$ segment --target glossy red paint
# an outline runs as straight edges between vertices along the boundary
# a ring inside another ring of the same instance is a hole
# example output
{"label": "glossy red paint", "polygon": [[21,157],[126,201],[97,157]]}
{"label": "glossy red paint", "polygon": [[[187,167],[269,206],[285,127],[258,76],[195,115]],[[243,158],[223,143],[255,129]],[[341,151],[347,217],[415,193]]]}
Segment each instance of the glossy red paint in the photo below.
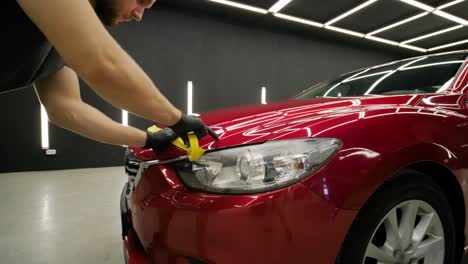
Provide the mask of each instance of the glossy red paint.
{"label": "glossy red paint", "polygon": [[[334,263],[339,248],[358,210],[387,177],[399,169],[423,161],[438,164],[450,170],[457,179],[464,194],[468,198],[468,111],[466,107],[466,98],[468,79],[468,67],[466,63],[460,70],[451,87],[444,94],[424,94],[345,98],[321,98],[299,101],[289,101],[273,104],[229,109],[202,114],[201,118],[220,136],[219,142],[206,137],[200,144],[210,151],[247,144],[276,140],[313,137],[336,138],[341,140],[343,144],[339,152],[318,171],[301,182],[283,189],[255,195],[218,195],[188,191],[177,177],[171,165],[152,166],[147,170],[128,203],[135,230],[147,254],[157,263],[175,263],[179,257],[189,256],[211,263],[300,263],[307,262]],[[180,151],[170,148],[160,153],[134,148],[133,152],[142,160],[162,159],[183,155]]]}
{"label": "glossy red paint", "polygon": [[[281,190],[254,195],[235,196],[195,193],[185,189],[180,183],[171,166],[153,166],[147,173],[148,177],[143,178],[134,194],[130,203],[134,228],[139,235],[140,241],[155,263],[174,263],[178,257],[189,256],[211,263],[282,263],[286,260],[296,263],[310,258],[311,251],[315,257],[331,263],[335,258],[342,240],[356,213],[351,210],[339,210],[300,183]],[[311,243],[311,241],[322,241],[319,243]],[[288,244],[291,248],[284,248]],[[304,226],[310,226],[304,230]]]}
{"label": "glossy red paint", "polygon": [[124,239],[124,253],[127,264],[151,264],[152,262],[148,257],[146,253],[139,242],[139,240],[137,236],[133,230],[130,230],[130,231]]}

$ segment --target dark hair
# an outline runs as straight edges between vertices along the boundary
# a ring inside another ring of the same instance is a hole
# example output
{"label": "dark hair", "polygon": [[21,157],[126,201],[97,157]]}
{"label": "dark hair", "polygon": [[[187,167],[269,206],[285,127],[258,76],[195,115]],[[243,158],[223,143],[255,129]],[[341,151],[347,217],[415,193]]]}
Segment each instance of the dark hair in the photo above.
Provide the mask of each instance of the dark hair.
{"label": "dark hair", "polygon": [[103,24],[107,26],[111,26],[115,25],[116,21],[115,22],[118,13],[117,4],[117,0],[96,0],[95,3],[95,11],[98,16]]}

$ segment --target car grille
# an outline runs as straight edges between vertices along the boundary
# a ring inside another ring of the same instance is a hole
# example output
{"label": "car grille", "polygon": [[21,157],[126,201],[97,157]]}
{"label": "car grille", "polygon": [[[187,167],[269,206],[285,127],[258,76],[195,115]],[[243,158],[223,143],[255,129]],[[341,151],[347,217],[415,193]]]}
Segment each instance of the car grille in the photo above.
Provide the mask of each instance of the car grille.
{"label": "car grille", "polygon": [[128,198],[131,194],[133,192],[135,188],[135,184],[139,169],[140,169],[142,162],[141,160],[140,160],[127,148],[125,152],[125,171],[128,176],[128,187],[126,193]]}
{"label": "car grille", "polygon": [[135,177],[137,174],[141,164],[141,162],[128,148],[125,153],[125,171],[128,176],[130,176]]}

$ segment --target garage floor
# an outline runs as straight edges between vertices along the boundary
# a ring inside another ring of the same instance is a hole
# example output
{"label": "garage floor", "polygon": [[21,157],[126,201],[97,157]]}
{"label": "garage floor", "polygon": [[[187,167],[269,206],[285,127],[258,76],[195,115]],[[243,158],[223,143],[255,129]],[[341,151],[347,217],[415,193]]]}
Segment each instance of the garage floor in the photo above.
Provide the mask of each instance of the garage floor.
{"label": "garage floor", "polygon": [[[0,262],[11,264],[64,264],[103,264],[107,263],[118,264],[123,264],[122,246],[120,236],[119,200],[121,188],[126,180],[122,167],[116,168],[92,169],[63,171],[18,173],[0,174],[0,197],[2,213],[0,220]],[[463,263],[468,264],[468,259]]]}

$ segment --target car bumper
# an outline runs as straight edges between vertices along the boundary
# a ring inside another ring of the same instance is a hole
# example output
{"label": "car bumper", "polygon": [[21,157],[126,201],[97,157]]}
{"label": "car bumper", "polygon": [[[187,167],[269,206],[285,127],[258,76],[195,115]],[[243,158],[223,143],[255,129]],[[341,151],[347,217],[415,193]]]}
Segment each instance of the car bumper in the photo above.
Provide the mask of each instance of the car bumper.
{"label": "car bumper", "polygon": [[357,212],[348,210],[339,210],[302,184],[298,183],[283,189],[266,193],[250,195],[220,195],[192,192],[183,187],[171,167],[158,165],[148,169],[134,192],[129,195],[122,196],[128,206],[123,214],[130,219],[127,233],[124,238],[129,264],[145,264],[149,263],[168,264],[197,263],[279,263],[290,262],[295,263],[308,262],[333,263],[346,234]]}

